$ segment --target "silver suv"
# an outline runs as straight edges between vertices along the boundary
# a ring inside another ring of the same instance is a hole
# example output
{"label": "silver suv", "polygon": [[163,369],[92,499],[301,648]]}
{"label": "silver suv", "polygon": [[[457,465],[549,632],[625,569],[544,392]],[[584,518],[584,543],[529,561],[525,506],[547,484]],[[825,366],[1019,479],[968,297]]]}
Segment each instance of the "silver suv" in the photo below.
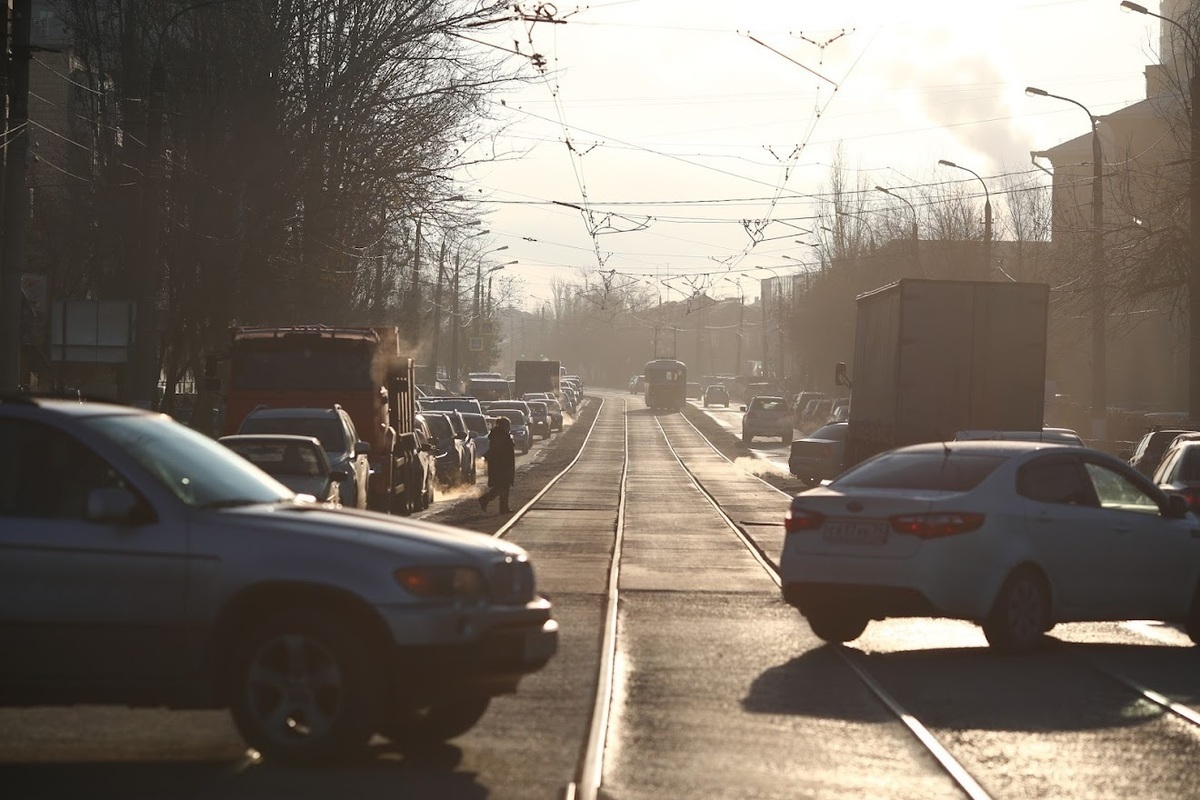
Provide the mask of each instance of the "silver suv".
{"label": "silver suv", "polygon": [[483,714],[492,696],[514,690],[523,675],[541,668],[556,652],[558,636],[549,601],[535,593],[533,570],[523,550],[502,540],[420,521],[298,502],[292,492],[222,445],[161,415],[115,405],[26,398],[2,398],[0,407],[0,619],[5,641],[0,666],[0,705],[18,706],[98,703],[194,709],[228,707],[245,740],[267,758],[297,763],[352,755],[376,732],[406,746],[442,741],[468,731]]}

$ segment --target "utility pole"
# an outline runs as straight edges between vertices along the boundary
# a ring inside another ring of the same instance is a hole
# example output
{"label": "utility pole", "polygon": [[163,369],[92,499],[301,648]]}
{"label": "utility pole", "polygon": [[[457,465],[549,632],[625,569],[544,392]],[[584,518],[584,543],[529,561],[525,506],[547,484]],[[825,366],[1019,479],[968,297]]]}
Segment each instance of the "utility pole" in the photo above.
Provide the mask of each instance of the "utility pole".
{"label": "utility pole", "polygon": [[733,373],[734,377],[741,375],[743,338],[744,308],[744,296],[739,283],[739,309],[736,348],[735,363],[735,367]]}
{"label": "utility pole", "polygon": [[444,276],[444,265],[447,247],[445,238],[443,237],[438,259],[438,269],[433,301],[433,338],[431,352],[431,366],[433,370],[435,383],[437,379],[439,363],[439,349],[442,314],[442,291]]}
{"label": "utility pole", "polygon": [[29,198],[26,186],[26,168],[29,146],[28,123],[28,98],[32,0],[14,0],[13,5],[11,56],[8,65],[9,112],[7,130],[10,136],[5,161],[3,201],[3,245],[0,263],[0,392],[15,392],[20,384],[22,338],[21,319],[22,315],[21,274],[25,266],[25,223],[29,213]]}

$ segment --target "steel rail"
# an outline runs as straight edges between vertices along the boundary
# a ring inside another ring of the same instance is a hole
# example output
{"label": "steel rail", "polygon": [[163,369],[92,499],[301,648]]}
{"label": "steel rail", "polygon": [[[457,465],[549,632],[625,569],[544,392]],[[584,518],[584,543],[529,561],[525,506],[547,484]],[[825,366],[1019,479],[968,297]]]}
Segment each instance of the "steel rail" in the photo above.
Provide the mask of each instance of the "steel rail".
{"label": "steel rail", "polygon": [[623,436],[623,462],[612,558],[609,570],[601,635],[601,644],[595,700],[587,738],[575,780],[567,786],[564,796],[565,800],[594,800],[598,798],[603,776],[603,762],[608,733],[615,674],[619,601],[619,576],[625,523],[627,488],[629,469],[629,429],[627,400],[622,400]]}
{"label": "steel rail", "polygon": [[[939,740],[915,717],[900,705],[858,662],[859,656],[851,655],[860,651],[838,644],[834,649],[863,683],[899,720],[926,749],[963,793],[972,800],[991,800],[991,797]],[[764,555],[761,549],[736,522],[723,511],[714,495],[705,487],[678,454],[660,420],[655,417],[671,452],[697,489],[704,495],[735,534],[778,586],[783,585],[778,571]],[[714,452],[732,466],[736,466],[693,423],[681,413],[679,415]],[[790,494],[779,489],[756,475],[751,475],[774,490],[790,498]]]}
{"label": "steel rail", "polygon": [[[602,779],[604,750],[607,738],[616,664],[616,646],[619,600],[619,576],[626,512],[626,491],[629,463],[627,400],[622,399],[623,442],[623,461],[613,547],[606,590],[600,638],[600,650],[595,697],[587,736],[574,778],[566,787],[563,794],[564,800],[597,800]],[[595,433],[607,400],[600,397],[600,405],[579,451],[567,466],[555,476],[508,520],[493,536],[501,539],[565,476],[576,466]]]}

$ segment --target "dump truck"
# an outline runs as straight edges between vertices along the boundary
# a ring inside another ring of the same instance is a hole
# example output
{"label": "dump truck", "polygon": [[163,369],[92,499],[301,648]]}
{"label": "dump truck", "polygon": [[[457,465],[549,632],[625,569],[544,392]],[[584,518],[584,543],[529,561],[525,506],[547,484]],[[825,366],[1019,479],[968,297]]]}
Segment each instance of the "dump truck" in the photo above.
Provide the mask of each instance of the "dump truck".
{"label": "dump truck", "polygon": [[370,445],[371,474],[368,487],[368,507],[391,513],[410,513],[420,508],[425,485],[414,432],[415,384],[413,359],[400,353],[397,327],[333,327],[322,325],[277,326],[237,327],[231,329],[224,381],[225,433],[235,433],[246,415],[258,407],[332,408],[337,403],[348,413],[361,439]]}
{"label": "dump truck", "polygon": [[1043,428],[1049,286],[1040,283],[905,279],[858,296],[853,374],[847,376],[839,364],[838,383],[852,388],[844,467],[852,466],[884,450],[920,442],[951,440],[959,430],[1039,430]]}

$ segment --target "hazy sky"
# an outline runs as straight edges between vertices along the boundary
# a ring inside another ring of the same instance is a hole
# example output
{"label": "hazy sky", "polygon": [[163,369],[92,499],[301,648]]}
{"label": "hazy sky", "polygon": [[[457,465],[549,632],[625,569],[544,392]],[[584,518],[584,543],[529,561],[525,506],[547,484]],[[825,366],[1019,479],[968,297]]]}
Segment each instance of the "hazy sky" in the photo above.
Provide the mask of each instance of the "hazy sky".
{"label": "hazy sky", "polygon": [[[1077,100],[1099,116],[1145,98],[1144,67],[1158,60],[1158,20],[1119,9],[1119,0],[843,0],[837,3],[802,0],[625,0],[586,6],[558,5],[553,16],[566,24],[509,22],[478,34],[482,40],[545,58],[545,70],[527,69],[531,83],[494,100],[503,126],[490,143],[502,160],[471,170],[464,185],[481,204],[493,247],[508,246],[490,257],[523,281],[531,297],[544,297],[553,276],[575,280],[580,271],[616,270],[616,281],[647,280],[675,298],[718,280],[708,293],[736,297],[738,279],[747,298],[758,295],[758,279],[794,271],[796,259],[813,261],[814,251],[794,240],[813,240],[814,194],[827,191],[834,149],[840,141],[851,183],[895,187],[963,179],[969,191],[982,191],[970,174],[936,165],[943,158],[977,171],[997,192],[1001,174],[1032,171],[1029,154],[1089,132],[1085,114],[1069,102],[1024,95],[1028,84]],[[755,245],[743,220],[770,220]],[[900,202],[872,191],[879,206]]]}

